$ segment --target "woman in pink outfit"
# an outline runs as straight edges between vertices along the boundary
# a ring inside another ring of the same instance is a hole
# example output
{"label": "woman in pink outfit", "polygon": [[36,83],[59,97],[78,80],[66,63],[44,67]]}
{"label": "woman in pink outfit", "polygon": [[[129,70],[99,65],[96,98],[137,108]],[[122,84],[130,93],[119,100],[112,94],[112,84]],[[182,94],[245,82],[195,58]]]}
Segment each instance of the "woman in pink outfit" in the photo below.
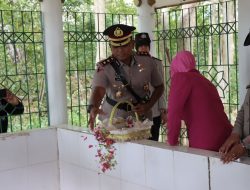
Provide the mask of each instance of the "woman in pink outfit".
{"label": "woman in pink outfit", "polygon": [[190,147],[216,151],[218,151],[227,138],[231,133],[232,127],[224,111],[224,108],[215,86],[195,69],[195,59],[191,52],[187,51],[180,51],[173,60],[170,67],[171,83],[168,104],[167,124],[168,132],[168,143],[171,145],[177,145],[181,126],[181,120],[184,120],[187,127],[189,143]]}

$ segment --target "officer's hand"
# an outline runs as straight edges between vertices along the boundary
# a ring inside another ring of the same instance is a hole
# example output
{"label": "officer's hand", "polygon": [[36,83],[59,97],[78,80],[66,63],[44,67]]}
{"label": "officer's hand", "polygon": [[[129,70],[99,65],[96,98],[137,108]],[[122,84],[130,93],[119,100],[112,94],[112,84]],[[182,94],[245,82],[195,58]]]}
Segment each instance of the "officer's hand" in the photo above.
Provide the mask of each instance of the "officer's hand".
{"label": "officer's hand", "polygon": [[91,130],[92,132],[94,128],[95,121],[97,114],[105,114],[102,109],[101,109],[94,107],[93,107],[90,112],[90,116],[89,114],[90,117],[88,122],[89,124],[89,126]]}
{"label": "officer's hand", "polygon": [[230,150],[230,151],[224,154],[222,154],[221,159],[223,162],[224,163],[228,163],[237,159],[244,155],[246,152],[246,148],[244,146],[243,147],[241,143],[238,143],[234,145]]}
{"label": "officer's hand", "polygon": [[150,109],[151,108],[147,103],[145,104],[139,104],[135,106],[134,107],[134,111],[137,112],[138,115],[143,115],[147,113]]}
{"label": "officer's hand", "polygon": [[240,136],[238,134],[234,133],[232,133],[221,147],[219,150],[219,151],[221,154],[225,154],[229,152],[232,147],[236,144],[239,144],[240,142]]}
{"label": "officer's hand", "polygon": [[14,106],[18,105],[19,104],[19,100],[16,95],[13,94],[10,90],[6,90],[6,95],[5,99],[6,101]]}

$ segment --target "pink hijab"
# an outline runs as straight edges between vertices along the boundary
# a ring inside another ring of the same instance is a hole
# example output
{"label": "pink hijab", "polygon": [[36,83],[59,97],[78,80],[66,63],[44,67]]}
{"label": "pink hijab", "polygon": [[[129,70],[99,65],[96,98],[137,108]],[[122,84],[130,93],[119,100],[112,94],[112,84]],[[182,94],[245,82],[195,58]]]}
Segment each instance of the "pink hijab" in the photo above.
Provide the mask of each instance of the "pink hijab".
{"label": "pink hijab", "polygon": [[181,51],[177,53],[177,54],[172,61],[170,68],[171,79],[176,73],[181,72],[187,72],[193,69],[195,69],[196,63],[195,64],[195,59],[192,53],[188,51]]}

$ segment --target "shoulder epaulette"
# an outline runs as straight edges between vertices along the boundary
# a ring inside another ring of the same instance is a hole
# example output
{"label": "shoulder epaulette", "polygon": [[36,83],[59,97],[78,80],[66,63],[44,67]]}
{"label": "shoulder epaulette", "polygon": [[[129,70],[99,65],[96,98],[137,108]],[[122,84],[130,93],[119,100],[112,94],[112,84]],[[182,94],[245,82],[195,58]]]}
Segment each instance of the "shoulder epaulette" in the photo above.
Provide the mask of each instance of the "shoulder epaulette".
{"label": "shoulder epaulette", "polygon": [[247,85],[246,89],[250,88],[250,85]]}
{"label": "shoulder epaulette", "polygon": [[102,65],[103,66],[107,66],[105,65],[109,64],[115,60],[114,58],[110,56],[111,57],[109,57],[98,62],[98,64]]}
{"label": "shoulder epaulette", "polygon": [[136,52],[137,55],[142,56],[149,56],[151,55],[147,52]]}
{"label": "shoulder epaulette", "polygon": [[160,61],[163,61],[160,59],[152,56],[153,59]]}

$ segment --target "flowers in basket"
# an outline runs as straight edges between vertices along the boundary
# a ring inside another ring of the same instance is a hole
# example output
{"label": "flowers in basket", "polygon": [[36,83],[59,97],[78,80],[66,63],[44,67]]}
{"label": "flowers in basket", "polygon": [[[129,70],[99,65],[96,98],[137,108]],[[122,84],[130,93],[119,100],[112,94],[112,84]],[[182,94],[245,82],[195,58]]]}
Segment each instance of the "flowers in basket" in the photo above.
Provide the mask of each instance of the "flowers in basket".
{"label": "flowers in basket", "polygon": [[[98,126],[94,128],[94,135],[97,141],[98,141],[97,150],[95,157],[99,159],[99,167],[104,174],[107,170],[110,170],[115,169],[117,162],[115,159],[115,153],[116,149],[114,145],[115,141],[109,138],[108,139],[109,132],[106,128],[101,126]],[[89,145],[89,148],[92,148],[93,146],[94,145]],[[86,140],[86,138],[83,139]]]}

